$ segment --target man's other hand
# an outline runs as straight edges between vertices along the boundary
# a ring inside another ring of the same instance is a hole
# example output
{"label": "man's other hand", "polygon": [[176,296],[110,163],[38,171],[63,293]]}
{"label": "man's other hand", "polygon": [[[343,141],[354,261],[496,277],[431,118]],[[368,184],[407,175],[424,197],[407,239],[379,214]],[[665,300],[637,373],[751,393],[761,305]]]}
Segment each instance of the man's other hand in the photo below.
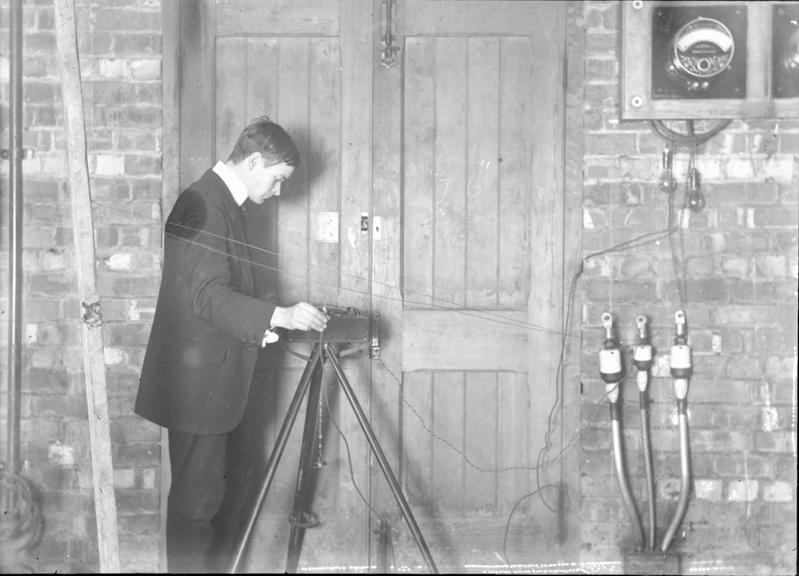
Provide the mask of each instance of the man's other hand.
{"label": "man's other hand", "polygon": [[281,327],[290,330],[299,330],[306,331],[312,329],[321,332],[326,328],[327,322],[327,316],[321,311],[312,305],[306,302],[300,302],[290,307],[276,307],[270,322],[270,327]]}

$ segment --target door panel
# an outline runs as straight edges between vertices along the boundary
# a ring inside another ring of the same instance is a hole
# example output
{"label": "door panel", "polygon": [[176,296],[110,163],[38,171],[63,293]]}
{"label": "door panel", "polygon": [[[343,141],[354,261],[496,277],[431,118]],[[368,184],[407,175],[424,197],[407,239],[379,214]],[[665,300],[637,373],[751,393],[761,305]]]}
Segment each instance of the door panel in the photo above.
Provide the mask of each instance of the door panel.
{"label": "door panel", "polygon": [[[561,443],[548,433],[549,409],[555,403],[563,293],[562,240],[558,227],[563,217],[562,189],[557,174],[562,134],[562,83],[563,7],[556,3],[536,2],[408,0],[400,4],[403,103],[375,101],[376,115],[397,116],[391,107],[401,106],[400,164],[402,171],[402,310],[391,310],[402,328],[401,353],[394,361],[403,375],[401,406],[402,469],[413,502],[432,531],[443,564],[454,567],[486,560],[485,550],[502,546],[506,516],[521,499],[522,522],[533,528],[524,544],[526,557],[534,550],[540,558],[553,557],[554,544],[563,539],[557,519],[537,498],[523,498],[542,484],[564,482],[556,464],[535,473],[540,450],[545,447],[545,460],[551,460]],[[547,493],[550,508],[557,490]]]}
{"label": "door panel", "polygon": [[[283,188],[280,199],[246,207],[247,234],[256,268],[256,283],[262,296],[273,290],[285,305],[301,300],[366,309],[369,303],[368,235],[348,235],[362,212],[369,212],[370,134],[371,106],[363,95],[370,95],[369,74],[353,74],[352,69],[364,70],[363,53],[371,58],[371,32],[341,37],[341,18],[363,30],[363,13],[370,25],[370,0],[257,0],[208,0],[181,2],[181,187],[187,186],[218,160],[226,160],[242,128],[250,121],[265,114],[286,128],[300,150],[301,164]],[[320,477],[314,509],[325,520],[326,530],[308,532],[302,561],[322,563],[364,556],[368,549],[368,509],[351,489],[348,460],[352,451],[353,467],[364,486],[368,475],[365,442],[349,407],[340,410],[338,396],[333,388],[323,409],[328,422],[328,404],[338,427],[351,443],[345,446],[332,426],[324,441],[325,459],[328,463]],[[289,526],[287,519],[293,498],[304,412],[300,412],[252,541],[251,568],[261,570],[283,570]],[[256,370],[255,384],[269,372],[275,372],[275,384],[253,395],[268,423],[264,446],[270,451],[304,367],[304,361],[279,349]],[[357,362],[347,360],[342,363],[352,385],[361,395],[361,403],[368,409],[369,366],[360,355]],[[345,529],[336,530],[337,523],[356,524],[358,537],[352,538]],[[302,355],[310,350],[295,344],[292,349]],[[359,146],[342,146],[343,142],[356,142]]]}
{"label": "door panel", "polygon": [[[526,528],[509,536],[527,556],[552,549],[556,521],[535,498],[522,498],[536,488],[536,461],[547,431],[548,409],[555,403],[563,293],[561,155],[563,3],[492,0],[406,0],[396,3],[396,34],[401,61],[391,69],[380,65],[385,3],[381,0],[205,0],[182,3],[181,186],[187,186],[218,159],[226,159],[242,126],[265,113],[285,127],[299,147],[303,162],[284,186],[281,200],[247,208],[248,233],[259,287],[276,286],[281,298],[356,307],[381,314],[381,359],[372,361],[363,353],[344,360],[344,368],[409,499],[440,569],[462,570],[467,562],[492,562],[502,545],[508,513],[523,499],[513,523]],[[421,560],[348,406],[331,395],[331,410],[337,429],[328,425],[323,469],[315,507],[325,524],[307,535],[300,566],[376,562],[378,513],[392,522],[398,565],[418,567]],[[253,568],[282,570],[301,426],[296,426],[256,534],[259,553]],[[271,447],[304,363],[286,354],[277,365],[278,383],[260,399],[269,427],[265,445]],[[543,470],[542,482],[562,482],[556,467]],[[559,439],[553,438],[549,454],[557,454]]]}
{"label": "door panel", "polygon": [[321,240],[318,215],[338,213],[340,164],[340,55],[338,39],[293,37],[219,37],[216,44],[215,131],[216,159],[226,159],[242,127],[258,116],[267,115],[287,129],[300,149],[302,163],[285,187],[285,193],[279,202],[270,200],[265,207],[250,206],[251,218],[257,218],[262,211],[270,224],[276,216],[281,225],[252,226],[250,242],[263,248],[276,237],[276,250],[280,255],[279,294],[289,299],[305,299],[320,303],[337,301],[339,249],[338,238]]}

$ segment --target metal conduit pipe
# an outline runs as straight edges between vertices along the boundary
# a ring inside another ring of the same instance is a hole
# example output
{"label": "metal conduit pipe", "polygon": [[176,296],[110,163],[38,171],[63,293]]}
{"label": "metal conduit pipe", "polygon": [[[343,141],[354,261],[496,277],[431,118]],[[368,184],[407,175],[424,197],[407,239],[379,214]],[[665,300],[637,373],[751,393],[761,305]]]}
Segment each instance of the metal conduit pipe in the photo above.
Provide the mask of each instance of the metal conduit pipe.
{"label": "metal conduit pipe", "polygon": [[687,508],[690,489],[690,468],[688,438],[687,411],[687,403],[685,399],[678,400],[679,436],[680,442],[681,482],[680,494],[677,507],[672,521],[662,542],[661,551],[666,552],[670,546],[684,517]]}
{"label": "metal conduit pipe", "polygon": [[616,474],[618,484],[625,507],[631,524],[634,530],[636,539],[636,549],[641,550],[644,545],[644,537],[642,525],[630,491],[626,472],[623,459],[623,449],[619,406],[618,402],[611,402],[610,405],[613,449]]}
{"label": "metal conduit pipe", "polygon": [[22,0],[12,0],[10,4],[10,58],[9,103],[10,107],[9,146],[9,272],[7,394],[8,402],[7,441],[6,459],[10,474],[19,474],[21,467],[20,458],[21,382],[22,354],[21,345],[22,261],[22,152]]}
{"label": "metal conduit pipe", "polygon": [[23,0],[11,0],[9,10],[9,151],[9,288],[8,305],[7,408],[6,467],[0,470],[0,507],[4,512],[4,529],[0,535],[0,573],[29,573],[34,571],[27,564],[28,551],[40,537],[43,524],[29,484],[20,474],[22,470],[20,447],[22,368],[22,340],[21,317],[22,291],[22,223],[23,207],[22,184],[22,161],[24,153],[22,138],[22,62]]}
{"label": "metal conduit pipe", "polygon": [[689,380],[692,370],[691,348],[687,345],[686,326],[686,320],[684,311],[680,310],[675,313],[675,320],[677,331],[674,343],[671,349],[670,366],[671,374],[674,380],[674,391],[677,403],[680,446],[681,476],[681,484],[679,500],[674,516],[661,545],[661,552],[667,552],[686,512],[691,483],[688,435],[687,408],[687,397]]}
{"label": "metal conduit pipe", "polygon": [[617,481],[625,507],[636,537],[636,549],[643,549],[644,541],[643,529],[629,487],[623,459],[623,449],[620,417],[619,398],[620,386],[624,372],[621,359],[621,352],[613,333],[613,320],[610,313],[603,313],[601,318],[605,333],[605,339],[603,347],[599,354],[600,374],[605,384],[609,405],[611,418],[613,453]]}
{"label": "metal conduit pipe", "polygon": [[649,528],[648,549],[653,551],[655,547],[656,529],[655,496],[653,465],[651,449],[651,442],[649,436],[648,399],[648,393],[645,391],[639,393],[641,426],[641,435],[644,453],[647,486],[648,508]]}
{"label": "metal conduit pipe", "polygon": [[649,524],[648,550],[654,550],[656,533],[655,494],[651,443],[649,435],[649,421],[648,410],[649,406],[648,391],[649,371],[653,362],[653,349],[650,343],[647,331],[647,317],[640,315],[635,319],[639,334],[639,340],[633,351],[633,362],[637,369],[637,383],[639,390],[639,399],[642,442],[644,453],[647,487]]}

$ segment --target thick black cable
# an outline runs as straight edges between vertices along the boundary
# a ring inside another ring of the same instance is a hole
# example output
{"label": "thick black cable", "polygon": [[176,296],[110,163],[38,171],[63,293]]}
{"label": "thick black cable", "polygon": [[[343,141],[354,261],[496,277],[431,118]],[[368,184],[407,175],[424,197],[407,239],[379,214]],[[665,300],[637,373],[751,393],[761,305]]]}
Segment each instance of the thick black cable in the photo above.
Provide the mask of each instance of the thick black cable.
{"label": "thick black cable", "polygon": [[713,127],[702,133],[696,134],[693,131],[693,120],[687,120],[686,123],[690,123],[691,128],[688,128],[688,133],[684,134],[671,129],[665,124],[663,120],[649,120],[649,126],[653,133],[668,143],[673,143],[686,146],[697,146],[707,142],[723,130],[731,123],[731,119],[723,119],[717,121]]}
{"label": "thick black cable", "polygon": [[[656,242],[666,237],[671,238],[676,229],[673,223],[674,214],[672,201],[674,194],[670,193],[669,206],[667,218],[667,227],[663,230],[647,233],[605,249],[591,253],[583,258],[578,269],[572,279],[567,300],[567,305],[564,335],[568,332],[576,284],[583,272],[585,263],[600,256],[628,250],[634,248],[639,248],[645,245]],[[536,473],[536,482],[540,487],[541,458],[551,448],[552,420],[553,415],[558,405],[562,383],[558,380],[561,376],[561,368],[564,361],[565,351],[565,336],[561,348],[556,376],[556,398],[549,412],[547,430],[545,434],[545,446],[540,450],[537,458]],[[555,513],[561,512],[560,508],[554,508],[544,499],[543,492],[539,492],[539,497],[546,508]]]}

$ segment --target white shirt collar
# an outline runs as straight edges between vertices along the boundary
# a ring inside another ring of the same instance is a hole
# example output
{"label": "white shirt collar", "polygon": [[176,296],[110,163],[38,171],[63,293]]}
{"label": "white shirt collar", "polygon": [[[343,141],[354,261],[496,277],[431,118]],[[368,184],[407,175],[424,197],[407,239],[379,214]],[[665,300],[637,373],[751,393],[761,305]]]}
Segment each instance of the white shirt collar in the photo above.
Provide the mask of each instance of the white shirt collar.
{"label": "white shirt collar", "polygon": [[222,161],[218,161],[212,169],[223,181],[231,193],[234,199],[240,207],[248,197],[246,186],[230,167]]}

